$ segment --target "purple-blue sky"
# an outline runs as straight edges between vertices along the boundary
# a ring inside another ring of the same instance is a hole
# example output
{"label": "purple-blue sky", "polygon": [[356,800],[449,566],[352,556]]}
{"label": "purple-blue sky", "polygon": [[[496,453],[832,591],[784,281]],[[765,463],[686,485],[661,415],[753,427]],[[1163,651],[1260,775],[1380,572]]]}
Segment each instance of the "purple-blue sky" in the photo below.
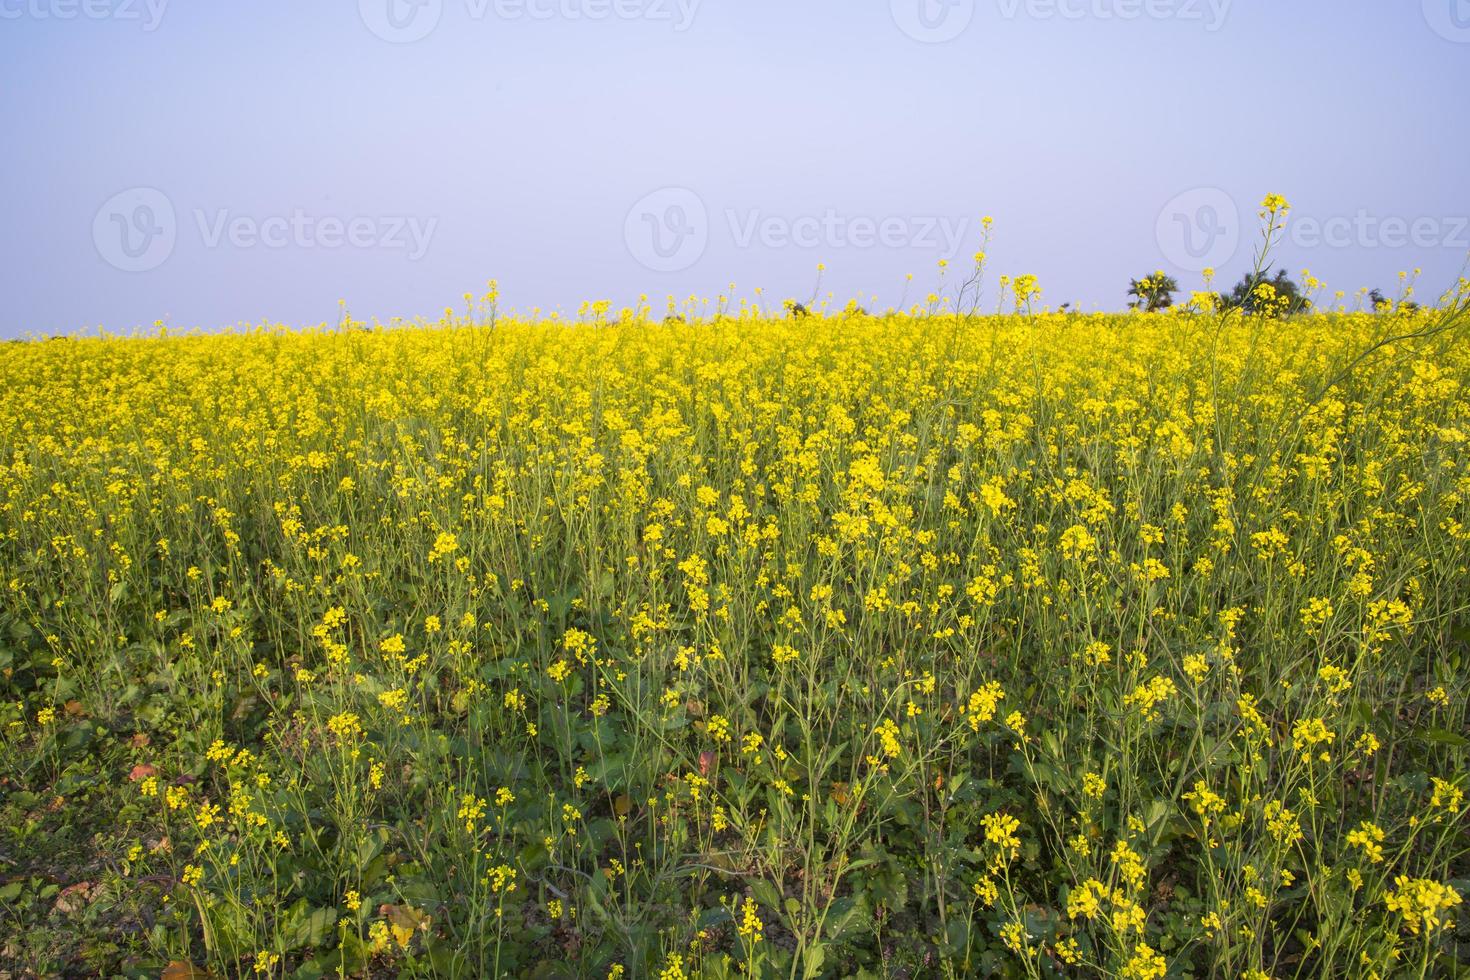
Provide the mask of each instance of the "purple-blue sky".
{"label": "purple-blue sky", "polygon": [[0,230],[0,336],[143,327],[160,318],[179,328],[334,321],[342,298],[356,317],[434,316],[497,277],[508,306],[575,311],[580,300],[700,295],[764,287],[767,300],[811,296],[817,262],[827,263],[821,291],[884,306],[924,298],[945,255],[968,264],[984,213],[995,217],[988,302],[995,301],[994,273],[1036,273],[1047,303],[1121,309],[1129,278],[1163,267],[1190,289],[1210,262],[1231,282],[1248,266],[1256,205],[1267,191],[1290,198],[1295,224],[1280,254],[1290,272],[1306,267],[1334,288],[1394,287],[1398,271],[1422,265],[1421,299],[1452,284],[1470,249],[1470,130],[1463,117],[1470,84],[1470,0],[313,0],[212,3],[159,0],[0,0]]}

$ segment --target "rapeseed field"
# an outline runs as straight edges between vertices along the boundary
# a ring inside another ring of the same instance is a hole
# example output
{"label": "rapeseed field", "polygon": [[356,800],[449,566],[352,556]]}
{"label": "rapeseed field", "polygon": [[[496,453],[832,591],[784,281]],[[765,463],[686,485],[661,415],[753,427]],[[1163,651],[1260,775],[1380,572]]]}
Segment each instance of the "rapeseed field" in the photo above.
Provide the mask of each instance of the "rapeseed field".
{"label": "rapeseed field", "polygon": [[17,975],[284,976],[1249,978],[1450,976],[1470,964],[1466,799],[1470,682],[1470,345],[1464,341],[1465,285],[1434,308],[1279,315],[1274,310],[1062,315],[1032,310],[1034,279],[1019,277],[1014,313],[766,311],[753,302],[665,313],[591,306],[576,320],[497,316],[493,294],[434,324],[99,338],[0,346],[0,709],[0,958]]}

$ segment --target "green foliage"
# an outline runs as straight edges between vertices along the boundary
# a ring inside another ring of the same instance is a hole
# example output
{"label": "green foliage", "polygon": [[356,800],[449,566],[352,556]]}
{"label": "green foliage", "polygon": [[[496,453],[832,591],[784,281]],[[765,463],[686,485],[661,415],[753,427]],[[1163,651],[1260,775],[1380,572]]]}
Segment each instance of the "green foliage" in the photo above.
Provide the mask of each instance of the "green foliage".
{"label": "green foliage", "polygon": [[1230,293],[1220,293],[1218,307],[1222,311],[1239,310],[1251,315],[1258,314],[1272,318],[1297,315],[1310,309],[1310,302],[1302,294],[1299,286],[1282,270],[1278,270],[1273,278],[1269,275],[1270,269],[1261,272],[1244,275]]}

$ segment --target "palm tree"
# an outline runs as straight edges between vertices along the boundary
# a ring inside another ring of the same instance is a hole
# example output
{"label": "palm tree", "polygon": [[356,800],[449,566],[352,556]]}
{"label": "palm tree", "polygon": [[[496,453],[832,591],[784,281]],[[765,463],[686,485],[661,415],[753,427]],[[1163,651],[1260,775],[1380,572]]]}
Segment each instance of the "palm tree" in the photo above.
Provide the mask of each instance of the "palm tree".
{"label": "palm tree", "polygon": [[1157,271],[1141,279],[1132,279],[1128,295],[1135,298],[1129,305],[1133,309],[1141,309],[1145,312],[1154,312],[1172,307],[1174,302],[1173,294],[1179,290],[1177,280],[1161,271]]}

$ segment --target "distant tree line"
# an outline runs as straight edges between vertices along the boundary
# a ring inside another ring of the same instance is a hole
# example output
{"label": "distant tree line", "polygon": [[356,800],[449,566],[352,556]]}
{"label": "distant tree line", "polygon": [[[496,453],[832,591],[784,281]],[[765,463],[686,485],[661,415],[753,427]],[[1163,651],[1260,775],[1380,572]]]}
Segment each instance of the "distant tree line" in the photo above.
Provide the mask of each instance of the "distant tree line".
{"label": "distant tree line", "polygon": [[[1222,312],[1237,310],[1249,314],[1262,314],[1274,317],[1297,315],[1311,308],[1311,300],[1284,270],[1276,270],[1274,277],[1268,269],[1260,273],[1248,273],[1228,292],[1205,294],[1213,298],[1215,309]],[[1129,280],[1129,308],[1149,312],[1158,312],[1172,308],[1180,288],[1175,278],[1160,271],[1142,278]],[[1397,305],[1376,288],[1369,293],[1370,309],[1374,312],[1392,311]],[[1397,304],[1398,309],[1409,311],[1417,309],[1418,305],[1409,299]]]}

